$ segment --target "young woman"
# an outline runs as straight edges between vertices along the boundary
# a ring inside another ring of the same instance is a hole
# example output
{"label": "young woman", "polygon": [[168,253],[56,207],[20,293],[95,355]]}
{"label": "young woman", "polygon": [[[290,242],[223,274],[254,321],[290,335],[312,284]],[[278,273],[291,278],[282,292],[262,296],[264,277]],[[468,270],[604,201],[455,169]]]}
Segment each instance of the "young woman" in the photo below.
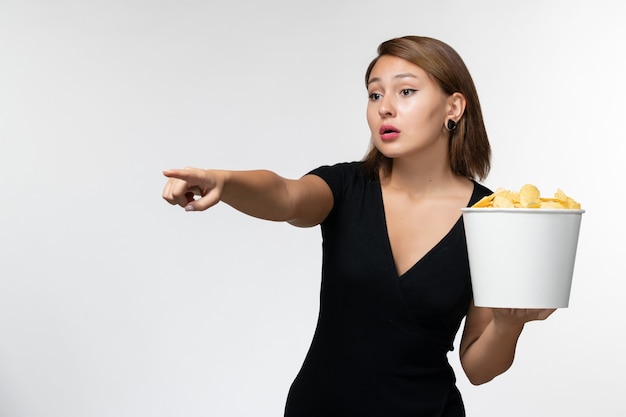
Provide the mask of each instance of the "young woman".
{"label": "young woman", "polygon": [[459,353],[463,369],[473,385],[485,383],[508,369],[513,361],[517,341],[526,322],[547,318],[554,310],[491,309],[474,307],[461,209],[492,192],[477,182],[487,175],[490,165],[490,148],[474,83],[463,61],[450,46],[433,38],[409,36],[382,42],[365,78],[369,99],[366,117],[371,131],[371,150],[364,160],[320,167],[298,179],[287,179],[269,171],[229,171],[188,168],[163,172],[169,179],[162,194],[165,199],[188,210],[204,210],[221,201],[248,215],[305,227],[320,225],[323,238],[323,265],[319,320],[312,343],[303,365],[290,390],[284,414],[289,417],[465,416],[464,408],[447,356],[462,321],[466,317]]}

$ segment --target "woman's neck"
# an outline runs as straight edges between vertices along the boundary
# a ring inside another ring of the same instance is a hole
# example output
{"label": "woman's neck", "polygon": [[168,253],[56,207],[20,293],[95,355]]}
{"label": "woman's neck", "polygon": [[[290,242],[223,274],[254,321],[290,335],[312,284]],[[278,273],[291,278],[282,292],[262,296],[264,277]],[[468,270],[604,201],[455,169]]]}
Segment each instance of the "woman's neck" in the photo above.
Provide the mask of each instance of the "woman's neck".
{"label": "woman's neck", "polygon": [[466,183],[467,179],[455,175],[452,171],[447,158],[423,158],[419,159],[413,158],[397,158],[392,161],[392,169],[388,176],[381,176],[381,184],[388,187],[415,195],[421,195],[440,192],[443,192],[462,183]]}

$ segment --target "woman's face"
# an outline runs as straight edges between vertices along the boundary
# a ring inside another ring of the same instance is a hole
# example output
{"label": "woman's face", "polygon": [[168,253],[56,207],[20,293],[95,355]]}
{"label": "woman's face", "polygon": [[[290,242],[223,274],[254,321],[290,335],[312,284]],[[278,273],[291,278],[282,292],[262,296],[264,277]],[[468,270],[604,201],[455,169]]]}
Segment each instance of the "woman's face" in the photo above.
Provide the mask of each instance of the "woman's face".
{"label": "woman's face", "polygon": [[426,72],[419,67],[403,59],[392,56],[381,56],[373,67],[368,82],[368,96],[367,117],[374,144],[382,154],[390,158],[395,158],[427,152],[434,147],[447,150],[448,133],[444,128],[450,109],[449,96],[445,94],[438,84],[430,78]]}

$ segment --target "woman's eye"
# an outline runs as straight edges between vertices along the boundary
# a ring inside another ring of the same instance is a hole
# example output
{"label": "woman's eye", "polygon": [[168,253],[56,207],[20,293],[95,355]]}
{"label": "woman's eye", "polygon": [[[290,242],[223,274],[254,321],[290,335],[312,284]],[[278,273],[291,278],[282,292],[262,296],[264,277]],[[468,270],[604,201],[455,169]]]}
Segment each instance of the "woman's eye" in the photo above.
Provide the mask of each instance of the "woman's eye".
{"label": "woman's eye", "polygon": [[418,90],[412,89],[410,89],[406,88],[408,89],[402,89],[401,91],[401,95],[405,96],[409,96],[416,92]]}
{"label": "woman's eye", "polygon": [[369,98],[371,101],[375,101],[380,99],[381,98],[381,94],[377,93],[371,93],[370,95],[369,93]]}

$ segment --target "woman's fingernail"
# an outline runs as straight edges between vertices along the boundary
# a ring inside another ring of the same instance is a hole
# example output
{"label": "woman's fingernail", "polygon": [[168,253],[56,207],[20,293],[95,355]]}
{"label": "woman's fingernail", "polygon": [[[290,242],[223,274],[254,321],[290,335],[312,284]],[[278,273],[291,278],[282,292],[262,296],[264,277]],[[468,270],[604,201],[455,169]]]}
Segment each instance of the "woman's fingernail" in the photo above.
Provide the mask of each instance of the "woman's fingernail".
{"label": "woman's fingernail", "polygon": [[187,205],[183,208],[187,211],[194,211],[194,207],[190,204]]}

